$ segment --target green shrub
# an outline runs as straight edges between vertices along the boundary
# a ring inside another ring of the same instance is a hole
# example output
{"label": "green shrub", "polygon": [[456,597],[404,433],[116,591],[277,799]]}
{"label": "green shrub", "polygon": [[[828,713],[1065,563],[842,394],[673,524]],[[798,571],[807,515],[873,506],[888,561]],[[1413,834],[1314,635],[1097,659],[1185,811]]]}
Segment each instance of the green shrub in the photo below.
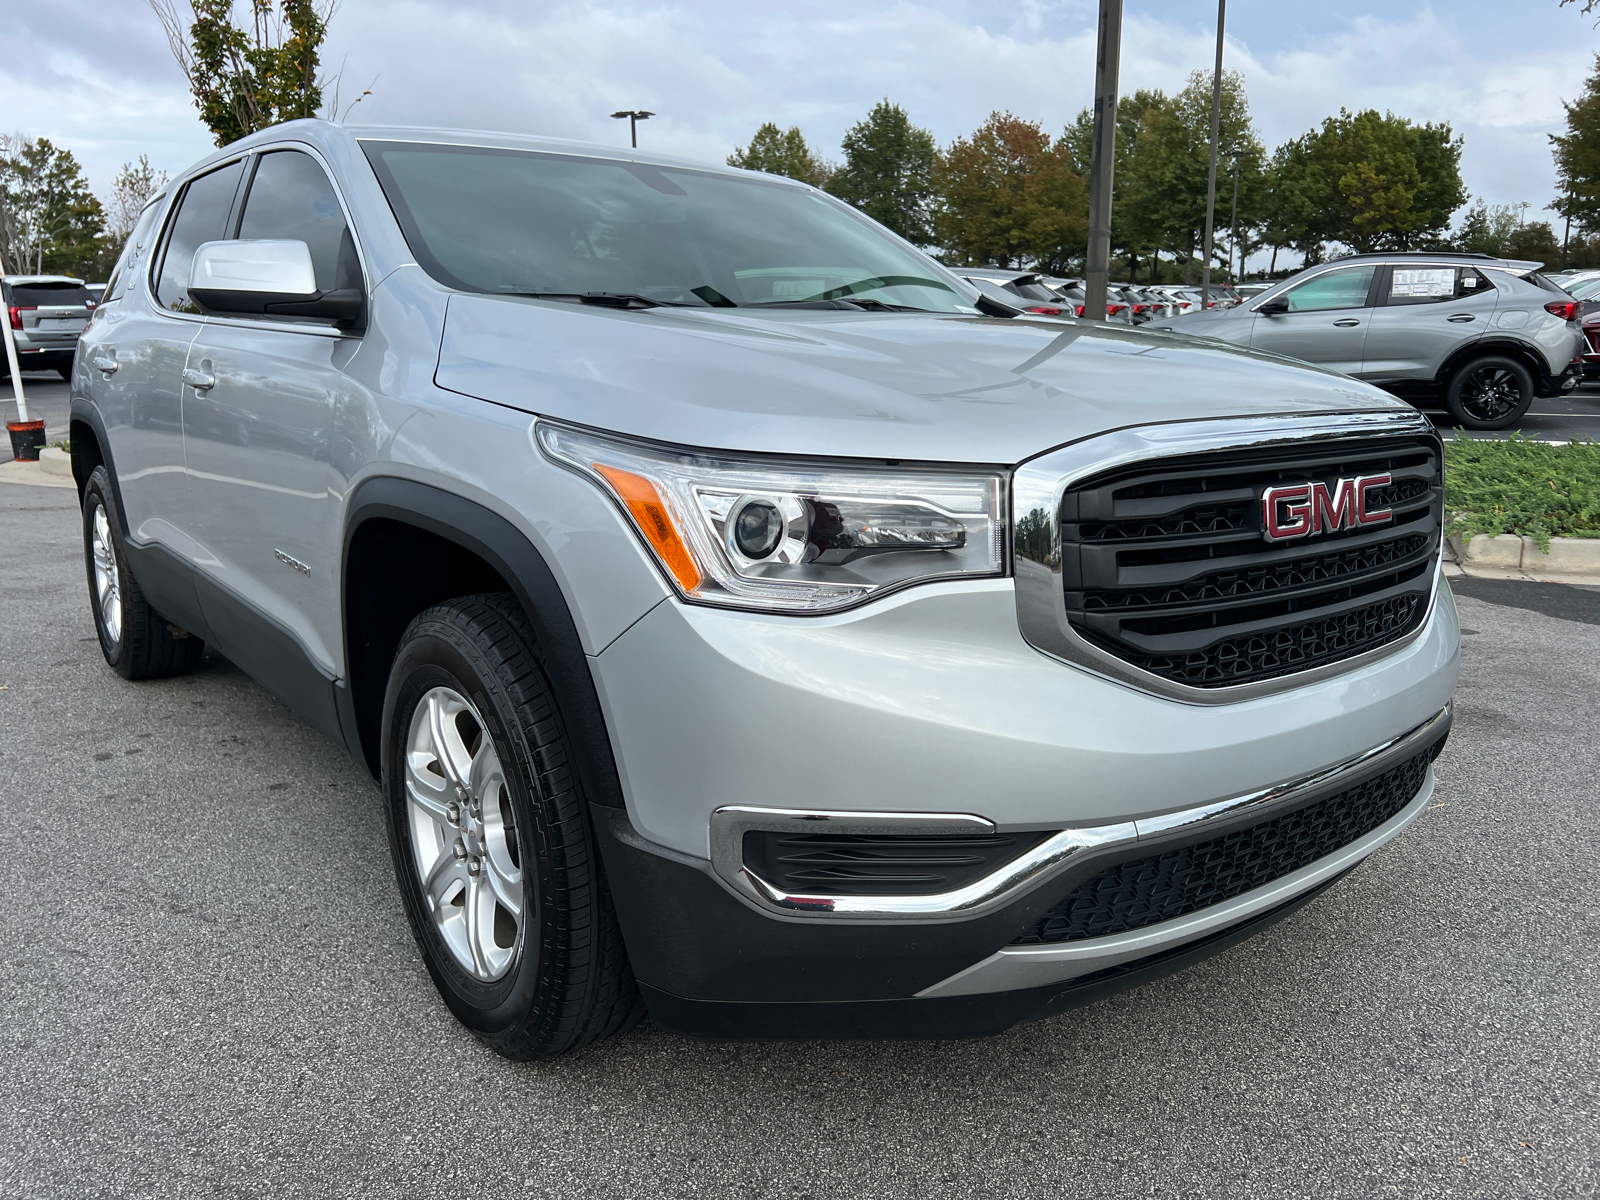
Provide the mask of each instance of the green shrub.
{"label": "green shrub", "polygon": [[1506,440],[1451,438],[1445,441],[1447,533],[1465,536],[1508,533],[1533,537],[1542,550],[1548,551],[1550,537],[1600,537],[1600,442],[1575,442],[1559,446],[1525,438],[1519,433]]}

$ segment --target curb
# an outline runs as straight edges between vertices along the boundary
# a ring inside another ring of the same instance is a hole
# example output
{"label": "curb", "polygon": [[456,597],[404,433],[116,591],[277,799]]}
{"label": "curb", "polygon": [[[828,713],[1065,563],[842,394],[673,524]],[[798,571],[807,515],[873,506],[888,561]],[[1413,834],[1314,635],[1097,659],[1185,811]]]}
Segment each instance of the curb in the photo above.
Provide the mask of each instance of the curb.
{"label": "curb", "polygon": [[54,446],[45,446],[40,452],[38,461],[39,469],[45,474],[69,480],[73,478],[70,454]]}
{"label": "curb", "polygon": [[39,462],[11,462],[0,463],[0,483],[11,483],[42,487],[63,488],[76,488],[76,484],[70,474],[70,464],[68,474],[64,477],[47,472]]}
{"label": "curb", "polygon": [[1559,537],[1551,538],[1549,553],[1541,552],[1533,538],[1509,534],[1496,535],[1477,535],[1465,542],[1455,537],[1450,538],[1450,548],[1458,564],[1468,572],[1499,575],[1544,576],[1556,575],[1600,580],[1600,539]]}

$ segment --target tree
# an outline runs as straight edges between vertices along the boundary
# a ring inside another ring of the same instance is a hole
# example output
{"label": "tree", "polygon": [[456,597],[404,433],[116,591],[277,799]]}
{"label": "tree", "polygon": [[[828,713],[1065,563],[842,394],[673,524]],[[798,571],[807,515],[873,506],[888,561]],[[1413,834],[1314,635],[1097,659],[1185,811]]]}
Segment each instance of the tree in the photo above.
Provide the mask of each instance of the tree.
{"label": "tree", "polygon": [[1083,255],[1087,237],[1088,197],[1086,180],[1074,171],[1069,146],[1054,143],[1038,124],[1024,121],[1007,112],[996,112],[969,138],[957,137],[938,160],[933,174],[940,201],[935,218],[936,239],[954,257],[966,263],[1006,266],[1026,262],[1053,273],[1063,272]]}
{"label": "tree", "polygon": [[322,107],[324,81],[319,75],[319,52],[339,0],[248,0],[248,28],[235,22],[235,0],[187,0],[187,16],[179,9],[180,0],[147,0],[163,26],[172,52],[189,82],[200,116],[222,147],[248,134],[284,121],[316,116]]}
{"label": "tree", "polygon": [[6,134],[0,137],[0,241],[7,269],[14,272],[80,274],[93,271],[101,255],[100,236],[104,227],[104,213],[71,152],[54,146],[48,139]]}
{"label": "tree", "polygon": [[1556,167],[1559,197],[1550,207],[1568,220],[1584,228],[1600,228],[1600,55],[1596,55],[1594,73],[1588,77],[1577,102],[1563,102],[1568,130],[1565,135],[1550,135]]}
{"label": "tree", "polygon": [[1463,214],[1461,225],[1454,239],[1454,246],[1463,252],[1488,254],[1498,257],[1505,254],[1507,245],[1519,225],[1518,210],[1514,205],[1490,205],[1480,199]]}
{"label": "tree", "polygon": [[1344,110],[1280,149],[1274,159],[1276,186],[1273,203],[1278,235],[1300,248],[1315,262],[1326,242],[1340,243],[1357,252],[1412,248],[1436,240],[1467,198],[1459,171],[1462,143],[1445,123],[1416,125],[1404,118],[1369,110],[1353,114]]}
{"label": "tree", "polygon": [[932,134],[911,124],[905,110],[885,99],[874,106],[865,120],[856,124],[843,138],[844,163],[833,172],[826,185],[828,190],[914,244],[925,245],[933,242],[933,173],[938,154]]}
{"label": "tree", "polygon": [[111,196],[105,215],[105,236],[112,245],[114,255],[120,255],[122,246],[132,231],[140,214],[151,198],[168,180],[166,171],[157,171],[149,165],[147,156],[141,155],[137,163],[124,163],[113,182]]}
{"label": "tree", "polygon": [[[1168,101],[1145,108],[1128,168],[1133,234],[1154,247],[1170,250],[1184,259],[1186,283],[1190,279],[1195,252],[1203,240],[1209,167],[1212,76],[1208,71],[1194,71],[1182,91]],[[1263,206],[1265,152],[1251,121],[1242,74],[1226,71],[1222,77],[1219,146],[1225,157],[1219,161],[1216,228],[1224,228],[1231,211],[1232,153],[1240,154],[1240,227],[1257,226]]]}
{"label": "tree", "polygon": [[[1154,253],[1161,247],[1140,220],[1142,196],[1138,188],[1142,176],[1131,171],[1148,119],[1170,102],[1160,90],[1141,89],[1119,101],[1113,175],[1113,195],[1111,233],[1111,257],[1116,260],[1120,249],[1127,260],[1130,281],[1134,277],[1139,257],[1150,254],[1152,278],[1160,272]],[[1088,180],[1092,169],[1093,135],[1093,112],[1084,107],[1066,129],[1062,139],[1076,172]]]}
{"label": "tree", "polygon": [[728,165],[792,178],[819,187],[825,186],[833,169],[809,148],[798,126],[783,132],[775,123],[767,122],[759,128],[747,147],[737,147],[727,158]]}

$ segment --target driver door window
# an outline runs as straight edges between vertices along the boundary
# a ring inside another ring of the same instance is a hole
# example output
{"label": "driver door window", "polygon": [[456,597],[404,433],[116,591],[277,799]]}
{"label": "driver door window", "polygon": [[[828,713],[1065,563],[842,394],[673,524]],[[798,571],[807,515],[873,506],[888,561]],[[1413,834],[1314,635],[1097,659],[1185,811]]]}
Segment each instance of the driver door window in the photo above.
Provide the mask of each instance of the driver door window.
{"label": "driver door window", "polygon": [[1340,309],[1366,308],[1375,266],[1369,265],[1327,272],[1285,293],[1290,312],[1316,312]]}

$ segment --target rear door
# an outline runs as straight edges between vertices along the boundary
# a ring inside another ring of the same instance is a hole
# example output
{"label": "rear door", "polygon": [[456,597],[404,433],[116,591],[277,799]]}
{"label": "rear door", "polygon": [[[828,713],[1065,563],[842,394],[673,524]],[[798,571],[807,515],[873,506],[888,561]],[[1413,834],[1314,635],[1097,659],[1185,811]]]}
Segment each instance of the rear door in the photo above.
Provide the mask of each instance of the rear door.
{"label": "rear door", "polygon": [[1379,283],[1380,303],[1373,311],[1365,345],[1362,377],[1376,383],[1427,382],[1434,380],[1446,359],[1457,349],[1479,339],[1492,324],[1498,295],[1488,276],[1474,267],[1449,264],[1406,263],[1384,267]]}
{"label": "rear door", "polygon": [[185,184],[153,255],[138,248],[136,262],[126,267],[113,300],[93,331],[88,363],[92,389],[110,439],[130,536],[138,543],[159,542],[192,564],[195,555],[182,435],[181,380],[190,344],[204,324],[190,302],[185,285],[196,246],[222,236],[242,173],[242,161],[234,160]]}
{"label": "rear door", "polygon": [[1251,334],[1250,347],[1322,365],[1355,376],[1362,370],[1365,343],[1372,315],[1377,264],[1362,264],[1325,271],[1284,292],[1290,310],[1271,314],[1258,310]]}

